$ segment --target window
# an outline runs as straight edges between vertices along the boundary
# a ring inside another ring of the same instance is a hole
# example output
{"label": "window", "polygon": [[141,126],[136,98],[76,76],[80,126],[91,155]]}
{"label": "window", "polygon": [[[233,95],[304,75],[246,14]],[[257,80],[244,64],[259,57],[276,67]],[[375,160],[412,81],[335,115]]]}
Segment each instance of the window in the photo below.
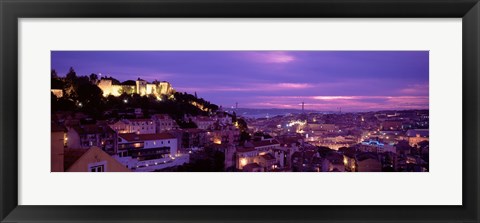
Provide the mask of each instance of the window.
{"label": "window", "polygon": [[104,165],[98,165],[96,166],[91,166],[90,168],[90,172],[105,172],[105,170]]}

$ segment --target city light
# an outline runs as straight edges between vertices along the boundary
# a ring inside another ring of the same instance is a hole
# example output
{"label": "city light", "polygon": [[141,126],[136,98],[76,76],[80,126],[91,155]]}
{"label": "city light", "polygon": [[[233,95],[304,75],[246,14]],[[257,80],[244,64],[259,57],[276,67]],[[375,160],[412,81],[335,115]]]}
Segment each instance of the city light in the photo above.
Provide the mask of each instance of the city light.
{"label": "city light", "polygon": [[[309,51],[302,52],[290,51],[254,51],[250,52],[224,51],[159,51],[154,54],[142,52],[112,51],[104,55],[127,55],[107,58],[95,51],[70,52],[52,51],[51,128],[52,166],[62,171],[78,171],[82,170],[128,172],[166,171],[193,172],[204,171],[229,172],[402,172],[429,171],[429,135],[428,52],[411,51],[406,57],[400,50],[385,54],[381,51],[357,52],[341,51],[337,52]],[[70,66],[66,61],[79,70],[75,74],[92,74],[73,78],[74,69],[64,70]],[[91,73],[99,70],[117,75],[109,76]],[[406,78],[401,74],[414,72],[416,77]],[[323,64],[343,64],[330,69]],[[357,61],[364,52],[367,59]],[[342,74],[341,78],[324,72]],[[127,71],[121,65],[132,64]],[[90,162],[75,162],[75,158]],[[153,65],[143,61],[154,61]],[[373,87],[365,87],[367,82]]]}
{"label": "city light", "polygon": [[240,161],[240,166],[242,167],[246,165],[247,165],[247,159],[245,158],[241,158]]}

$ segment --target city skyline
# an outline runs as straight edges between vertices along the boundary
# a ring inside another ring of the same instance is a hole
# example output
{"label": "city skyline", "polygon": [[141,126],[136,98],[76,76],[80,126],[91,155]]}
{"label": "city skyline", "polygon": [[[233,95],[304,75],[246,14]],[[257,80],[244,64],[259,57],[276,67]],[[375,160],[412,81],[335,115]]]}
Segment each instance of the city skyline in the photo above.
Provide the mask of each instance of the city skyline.
{"label": "city skyline", "polygon": [[238,108],[272,108],[301,109],[301,103],[305,101],[305,110],[332,111],[340,108],[344,111],[358,111],[428,109],[428,95],[429,55],[428,51],[52,51],[52,69],[56,70],[59,76],[64,76],[71,66],[79,76],[95,73],[102,77],[111,76],[122,81],[140,78],[150,81],[169,81],[178,92],[197,93],[199,97],[225,107],[233,107],[238,103]]}

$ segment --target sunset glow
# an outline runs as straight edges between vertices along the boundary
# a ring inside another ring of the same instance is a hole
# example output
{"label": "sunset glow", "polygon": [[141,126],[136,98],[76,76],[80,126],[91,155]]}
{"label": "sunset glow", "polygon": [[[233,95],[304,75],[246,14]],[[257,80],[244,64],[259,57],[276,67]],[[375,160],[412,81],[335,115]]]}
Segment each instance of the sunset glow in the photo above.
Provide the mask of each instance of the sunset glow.
{"label": "sunset glow", "polygon": [[120,82],[141,77],[149,81],[169,81],[179,92],[197,93],[199,97],[206,98],[213,103],[226,107],[236,105],[246,108],[292,108],[301,109],[300,103],[305,102],[305,109],[324,111],[336,110],[340,107],[345,111],[362,111],[388,109],[428,109],[429,89],[428,85],[429,75],[428,63],[429,55],[427,51],[116,51],[112,52],[106,51],[53,51],[52,56],[52,66],[60,75],[64,75],[73,66],[79,75],[88,75],[92,73],[116,77]]}

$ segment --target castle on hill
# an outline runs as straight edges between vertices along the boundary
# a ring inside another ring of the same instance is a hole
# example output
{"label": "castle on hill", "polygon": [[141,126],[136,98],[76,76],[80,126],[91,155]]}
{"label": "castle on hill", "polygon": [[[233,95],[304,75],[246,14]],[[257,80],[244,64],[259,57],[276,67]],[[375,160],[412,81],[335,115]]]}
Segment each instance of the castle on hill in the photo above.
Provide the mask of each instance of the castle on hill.
{"label": "castle on hill", "polygon": [[98,81],[97,85],[103,92],[103,96],[107,97],[108,95],[119,96],[124,93],[131,94],[135,93],[142,96],[147,95],[153,95],[159,98],[163,95],[168,95],[172,94],[174,90],[169,82],[165,81],[156,81],[149,83],[146,81],[139,78],[135,81],[126,81],[122,83],[118,84],[112,83],[112,78],[103,78]]}

